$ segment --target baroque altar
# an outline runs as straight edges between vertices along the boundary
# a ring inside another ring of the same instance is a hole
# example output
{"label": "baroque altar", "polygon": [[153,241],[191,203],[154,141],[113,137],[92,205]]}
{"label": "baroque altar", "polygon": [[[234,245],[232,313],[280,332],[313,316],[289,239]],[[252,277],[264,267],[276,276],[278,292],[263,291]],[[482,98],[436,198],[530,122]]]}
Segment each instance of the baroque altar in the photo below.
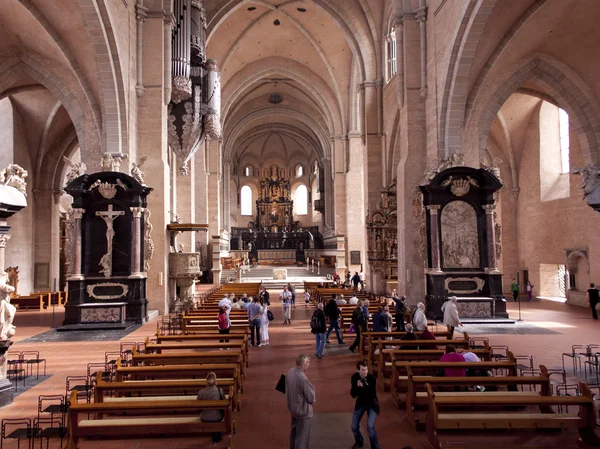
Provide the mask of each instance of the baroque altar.
{"label": "baroque altar", "polygon": [[153,247],[149,234],[151,228],[147,206],[147,195],[153,190],[140,181],[140,176],[131,176],[118,171],[118,166],[109,163],[112,159],[108,154],[102,166],[105,171],[92,174],[84,174],[71,180],[64,190],[73,197],[72,206],[68,213],[66,228],[70,272],[67,277],[69,300],[65,307],[65,318],[62,330],[87,329],[101,325],[107,327],[127,327],[126,322],[144,323],[147,319],[146,272]]}
{"label": "baroque altar", "polygon": [[277,233],[282,232],[291,232],[293,223],[293,202],[291,199],[290,184],[290,180],[281,176],[279,168],[273,164],[270,170],[270,176],[262,179],[260,182],[260,190],[259,197],[256,202],[257,210],[256,222],[260,231]]}

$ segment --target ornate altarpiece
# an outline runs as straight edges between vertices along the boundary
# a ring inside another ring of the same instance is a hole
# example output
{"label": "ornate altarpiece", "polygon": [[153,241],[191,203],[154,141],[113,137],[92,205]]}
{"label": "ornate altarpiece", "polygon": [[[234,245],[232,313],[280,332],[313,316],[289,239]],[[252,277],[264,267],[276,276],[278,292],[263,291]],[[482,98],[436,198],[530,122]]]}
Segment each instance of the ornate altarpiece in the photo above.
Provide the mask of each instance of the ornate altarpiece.
{"label": "ornate altarpiece", "polygon": [[489,170],[460,166],[455,166],[437,173],[428,184],[418,187],[423,195],[427,242],[427,311],[439,316],[442,303],[451,295],[459,296],[459,313],[464,317],[507,317],[505,302],[502,299],[502,275],[497,268],[497,259],[500,252],[496,240],[495,204],[494,195],[502,186],[500,180]]}
{"label": "ornate altarpiece", "polygon": [[147,244],[147,235],[151,226],[148,221],[147,195],[153,190],[127,174],[115,171],[104,171],[92,174],[84,174],[73,180],[65,187],[65,191],[73,197],[72,207],[68,214],[66,229],[70,272],[68,278],[69,300],[65,307],[64,325],[82,325],[104,323],[121,323],[126,320],[141,323],[147,320],[146,278],[147,262],[152,250]]}
{"label": "ornate altarpiece", "polygon": [[368,258],[371,271],[377,274],[384,280],[398,279],[398,271],[397,211],[396,181],[394,180],[392,184],[381,191],[381,196],[377,204],[377,208],[374,212],[367,214],[366,223],[368,238]]}
{"label": "ornate altarpiece", "polygon": [[282,232],[289,232],[292,230],[293,218],[293,202],[291,198],[290,183],[289,179],[281,176],[282,171],[276,166],[271,166],[269,177],[263,178],[260,182],[260,191],[258,200],[256,201],[257,211],[257,215],[256,222],[260,231],[277,233]]}

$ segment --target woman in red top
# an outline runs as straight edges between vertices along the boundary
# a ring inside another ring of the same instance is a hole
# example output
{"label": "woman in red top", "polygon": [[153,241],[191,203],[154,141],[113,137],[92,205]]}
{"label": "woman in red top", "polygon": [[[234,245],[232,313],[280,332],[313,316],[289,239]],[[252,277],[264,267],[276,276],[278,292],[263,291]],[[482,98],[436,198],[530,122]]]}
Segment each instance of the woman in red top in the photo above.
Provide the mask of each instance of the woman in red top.
{"label": "woman in red top", "polygon": [[[445,354],[440,358],[440,362],[465,362],[463,355],[456,352],[456,348],[451,345],[446,345]],[[444,372],[445,377],[466,377],[466,372],[464,368],[446,368]]]}

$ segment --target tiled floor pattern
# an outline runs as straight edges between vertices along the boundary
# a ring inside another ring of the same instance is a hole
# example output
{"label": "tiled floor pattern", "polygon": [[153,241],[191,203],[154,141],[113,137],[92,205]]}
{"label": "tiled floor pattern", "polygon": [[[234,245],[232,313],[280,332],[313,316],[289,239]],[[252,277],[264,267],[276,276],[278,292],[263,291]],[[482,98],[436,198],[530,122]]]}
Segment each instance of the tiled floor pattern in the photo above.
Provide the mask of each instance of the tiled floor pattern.
{"label": "tiled floor pattern", "polygon": [[[238,430],[234,442],[236,449],[270,448],[288,448],[289,416],[286,409],[284,396],[274,390],[278,378],[294,364],[295,357],[301,353],[314,354],[314,341],[307,325],[312,311],[301,306],[292,311],[292,326],[282,326],[279,302],[274,300],[273,310],[276,318],[270,325],[271,346],[251,349],[250,366],[245,384]],[[18,331],[12,351],[38,350],[47,361],[50,378],[17,397],[13,404],[0,409],[0,418],[35,417],[37,413],[37,399],[40,394],[65,394],[65,376],[84,374],[88,362],[104,361],[104,351],[118,351],[120,341],[78,342],[18,343],[26,338],[50,330],[52,323],[52,311],[37,312],[18,312],[15,322]],[[543,364],[552,367],[561,367],[561,353],[569,352],[572,344],[600,343],[600,323],[591,319],[589,310],[549,301],[522,304],[522,317],[525,322],[558,332],[544,335],[489,335],[492,345],[508,345],[515,354],[532,354],[536,365]],[[322,360],[314,358],[307,375],[316,388],[317,396],[311,449],[328,449],[349,448],[353,442],[349,427],[353,403],[349,393],[349,378],[354,371],[357,357],[336,344],[328,345]],[[404,412],[395,410],[387,393],[380,397],[382,411],[376,422],[381,449],[399,449],[408,443],[415,449],[425,448],[425,433],[413,431],[404,418]],[[103,448],[143,449],[152,448],[199,448],[208,446],[209,437],[155,440],[85,441],[79,445],[83,449]],[[524,438],[511,438],[509,447],[575,447],[575,437],[556,434],[540,437],[531,434]],[[149,322],[121,341],[143,341],[145,337],[155,333],[157,322]],[[496,439],[457,435],[449,438],[454,448],[463,440],[471,444],[482,441],[481,447],[490,447],[488,442]],[[516,304],[508,303],[510,317],[516,317]],[[62,319],[57,308],[55,320],[57,326]],[[10,442],[5,448],[17,447]]]}

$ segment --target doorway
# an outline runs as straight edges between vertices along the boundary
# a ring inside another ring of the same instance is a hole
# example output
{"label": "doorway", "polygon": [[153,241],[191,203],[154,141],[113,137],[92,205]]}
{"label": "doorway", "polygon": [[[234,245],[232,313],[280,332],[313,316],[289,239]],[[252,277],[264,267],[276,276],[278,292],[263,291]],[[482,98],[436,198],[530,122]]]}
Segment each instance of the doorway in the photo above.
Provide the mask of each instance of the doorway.
{"label": "doorway", "polygon": [[567,282],[566,278],[567,272],[565,265],[549,264],[540,264],[540,285],[539,290],[542,297],[566,298],[566,288]]}

